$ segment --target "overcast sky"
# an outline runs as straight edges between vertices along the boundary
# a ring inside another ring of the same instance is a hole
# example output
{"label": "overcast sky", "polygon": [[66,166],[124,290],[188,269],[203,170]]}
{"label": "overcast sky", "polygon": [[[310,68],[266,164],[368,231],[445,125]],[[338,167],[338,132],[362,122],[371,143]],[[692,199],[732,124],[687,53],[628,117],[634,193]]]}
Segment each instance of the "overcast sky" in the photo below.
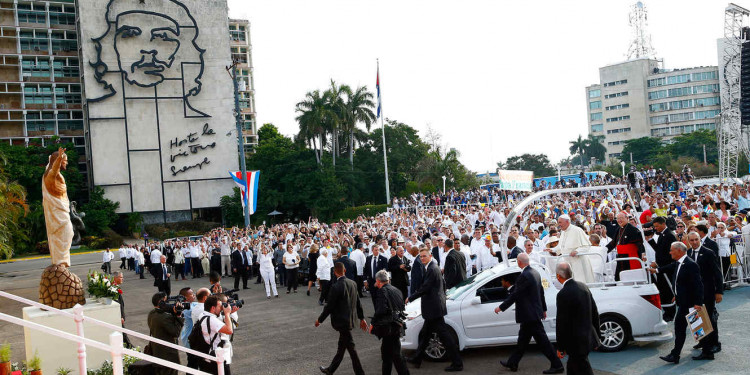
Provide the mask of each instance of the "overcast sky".
{"label": "overcast sky", "polygon": [[[545,1],[417,1],[409,0],[347,1],[309,0],[291,1],[229,0],[230,17],[250,19],[258,125],[271,122],[288,136],[297,133],[294,108],[309,90],[328,88],[330,79],[353,86],[364,85],[375,92],[376,58],[380,58],[381,88],[385,117],[414,126],[423,136],[428,125],[442,134],[444,143],[459,150],[462,162],[476,172],[494,171],[496,162],[521,153],[546,153],[554,163],[569,155],[567,142],[587,133],[585,86],[599,82],[598,67],[624,60],[632,37],[627,17],[634,0]],[[653,0],[644,2],[648,10],[649,29],[657,56],[664,59],[666,68],[682,68],[717,64],[716,39],[722,36],[725,1],[709,0]],[[750,2],[738,1],[739,5],[750,6]]]}

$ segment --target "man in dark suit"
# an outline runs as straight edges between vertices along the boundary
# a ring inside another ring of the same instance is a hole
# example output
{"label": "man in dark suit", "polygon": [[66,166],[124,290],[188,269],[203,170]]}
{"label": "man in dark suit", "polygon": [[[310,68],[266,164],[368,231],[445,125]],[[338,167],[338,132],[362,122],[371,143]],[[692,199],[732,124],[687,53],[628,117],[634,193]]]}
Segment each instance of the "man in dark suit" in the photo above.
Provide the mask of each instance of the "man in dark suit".
{"label": "man in dark suit", "polygon": [[517,348],[507,361],[501,361],[501,365],[517,372],[519,363],[532,336],[544,355],[551,361],[551,367],[542,373],[549,374],[564,373],[564,368],[561,361],[556,355],[543,327],[542,319],[546,319],[546,312],[547,308],[544,296],[544,290],[541,283],[541,278],[538,272],[529,266],[529,258],[527,254],[523,253],[517,257],[517,264],[522,270],[507,299],[494,310],[496,314],[506,310],[512,305],[516,304],[515,319],[520,325]]}
{"label": "man in dark suit", "polygon": [[376,285],[379,289],[373,299],[375,308],[370,327],[370,333],[375,335],[381,340],[382,374],[387,375],[391,374],[392,367],[395,367],[398,375],[408,375],[409,372],[401,352],[400,338],[401,334],[401,327],[397,318],[394,317],[394,312],[403,313],[405,308],[403,294],[389,283],[388,272],[380,270],[376,275]]}
{"label": "man in dark suit", "polygon": [[337,282],[333,284],[329,292],[328,301],[319,317],[314,324],[317,328],[330,314],[332,327],[339,333],[338,349],[329,367],[320,367],[320,371],[325,374],[333,374],[341,363],[345,351],[348,351],[351,358],[355,374],[363,375],[364,371],[355,348],[351,331],[359,320],[359,326],[365,332],[367,327],[362,308],[357,292],[356,282],[345,277],[344,263],[336,263],[333,268]]}
{"label": "man in dark suit", "polygon": [[[391,274],[391,284],[401,292],[402,296],[408,296],[408,288],[409,282],[408,277],[408,273],[411,269],[411,264],[409,260],[404,257],[404,250],[402,247],[398,247],[396,256],[391,257],[388,261],[388,270]],[[407,297],[401,297],[405,299]]]}
{"label": "man in dark suit", "polygon": [[240,280],[241,278],[243,285],[243,289],[249,289],[247,285],[249,277],[251,264],[252,259],[248,259],[248,253],[244,251],[239,250],[239,248],[235,247],[230,255],[230,260],[232,271],[234,278],[234,289],[238,289]]}
{"label": "man in dark suit", "polygon": [[[673,231],[668,228],[664,217],[657,217],[653,219],[654,232],[658,235],[658,241],[654,241],[653,236],[646,236],[646,239],[655,252],[655,261],[658,267],[662,267],[674,262],[670,255],[671,244],[677,240],[676,236]],[[665,273],[656,274],[656,284],[660,294],[660,300],[665,304],[672,300],[674,296],[668,281],[672,275]],[[670,321],[674,318],[675,306],[667,306],[663,308],[664,321]]]}
{"label": "man in dark suit", "polygon": [[170,276],[171,278],[170,267],[166,263],[166,256],[162,255],[160,258],[160,263],[154,267],[153,266],[155,280],[153,285],[157,287],[159,292],[164,292],[169,298],[171,290]]}
{"label": "man in dark suit", "polygon": [[671,246],[670,255],[675,262],[669,264],[663,267],[653,268],[649,268],[649,272],[656,273],[672,272],[672,283],[677,309],[675,320],[675,346],[668,356],[660,356],[660,359],[675,364],[679,363],[680,355],[686,337],[687,321],[685,317],[688,313],[691,306],[700,311],[703,300],[703,293],[704,289],[701,279],[699,266],[687,254],[687,247],[681,242],[674,242]]}
{"label": "man in dark suit", "polygon": [[[517,246],[516,238],[512,237],[509,236],[507,243],[508,255],[508,259],[516,259],[518,255],[519,255],[524,252],[522,249]],[[502,253],[499,252],[495,254],[499,259],[500,262],[502,262]]]}
{"label": "man in dark suit", "polygon": [[383,256],[379,254],[381,247],[375,244],[372,249],[372,255],[367,256],[363,271],[365,279],[365,287],[369,290],[371,298],[374,296],[376,290],[375,283],[375,274],[379,271],[387,268],[388,260]]}
{"label": "man in dark suit", "polygon": [[425,267],[420,260],[419,255],[419,249],[415,256],[415,261],[413,262],[410,274],[410,293],[408,299],[412,300],[416,299],[411,295],[414,293],[421,287],[425,271]]}
{"label": "man in dark suit", "polygon": [[556,298],[557,314],[556,335],[557,339],[558,357],[562,358],[566,353],[569,357],[567,364],[568,374],[594,374],[588,359],[589,352],[600,345],[598,332],[599,322],[599,313],[595,302],[587,286],[583,283],[572,280],[573,274],[569,264],[565,262],[559,262],[556,267],[556,278],[563,286]]}
{"label": "man in dark suit", "polygon": [[702,246],[703,246],[711,250],[715,253],[716,257],[719,257],[719,248],[717,243],[708,236],[708,227],[704,224],[700,224],[695,226],[701,238]]}
{"label": "man in dark suit", "polygon": [[445,241],[445,247],[449,251],[445,261],[444,272],[444,276],[446,288],[449,289],[466,279],[466,260],[464,254],[454,248],[453,240],[449,239]]}
{"label": "man in dark suit", "polygon": [[703,294],[703,302],[714,330],[709,335],[702,339],[696,347],[701,348],[703,352],[698,356],[691,357],[695,360],[714,359],[714,353],[720,351],[720,344],[718,340],[718,332],[717,317],[715,313],[715,305],[723,300],[723,278],[716,255],[710,249],[700,245],[701,241],[699,234],[693,232],[688,234],[688,241],[691,247],[688,252],[688,257],[695,260],[700,269],[702,283],[704,287]]}
{"label": "man in dark suit", "polygon": [[449,332],[443,316],[447,315],[445,285],[438,265],[434,262],[431,251],[424,249],[419,252],[421,263],[426,266],[422,284],[418,290],[411,295],[413,299],[421,298],[421,310],[424,321],[423,329],[424,333],[414,356],[407,361],[421,367],[422,356],[429,340],[435,332],[446,349],[452,363],[444,371],[463,371],[463,363],[458,351],[458,347]]}
{"label": "man in dark suit", "polygon": [[433,247],[431,251],[432,257],[438,265],[439,267],[441,264],[440,258],[440,254],[443,250],[445,238],[439,235],[435,238],[435,242],[436,246]]}
{"label": "man in dark suit", "polygon": [[[356,282],[356,273],[357,271],[356,266],[356,262],[348,257],[348,249],[342,248],[340,251],[341,256],[336,260],[334,261],[334,265],[337,263],[342,263],[345,268],[345,277],[348,279]],[[336,280],[334,277],[333,281],[335,284]]]}

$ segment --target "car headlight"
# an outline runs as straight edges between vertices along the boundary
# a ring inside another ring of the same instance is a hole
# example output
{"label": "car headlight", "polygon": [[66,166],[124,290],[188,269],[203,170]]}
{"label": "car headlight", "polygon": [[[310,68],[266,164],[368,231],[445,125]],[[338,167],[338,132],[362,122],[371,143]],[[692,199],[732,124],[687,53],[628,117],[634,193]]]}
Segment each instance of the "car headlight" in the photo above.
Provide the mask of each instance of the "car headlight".
{"label": "car headlight", "polygon": [[407,320],[413,320],[421,316],[421,312],[414,311],[410,311],[412,312],[407,313]]}

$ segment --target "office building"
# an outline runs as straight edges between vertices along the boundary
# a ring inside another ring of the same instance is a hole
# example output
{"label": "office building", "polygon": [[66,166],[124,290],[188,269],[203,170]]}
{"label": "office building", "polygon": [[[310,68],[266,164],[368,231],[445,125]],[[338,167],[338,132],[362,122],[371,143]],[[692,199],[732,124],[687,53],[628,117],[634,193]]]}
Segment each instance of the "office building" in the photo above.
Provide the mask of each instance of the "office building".
{"label": "office building", "polygon": [[80,157],[78,168],[87,180],[86,155],[81,90],[80,65],[78,53],[78,34],[76,26],[76,5],[74,0],[42,1],[15,1],[1,0],[0,5],[0,142],[6,142],[13,145],[48,144],[53,136],[59,136],[63,142],[74,144]]}
{"label": "office building", "polygon": [[243,122],[243,128],[244,145],[246,153],[253,153],[258,142],[257,133],[254,81],[253,83],[252,46],[250,36],[250,24],[248,20],[234,19],[229,20],[230,43],[233,60],[238,63],[237,67],[239,84],[239,100],[240,110]]}
{"label": "office building", "polygon": [[699,130],[715,130],[720,110],[719,87],[719,75],[717,66],[700,67],[681,69],[664,69],[660,60],[646,58],[640,58],[599,68],[600,83],[586,87],[586,96],[588,127],[590,134],[603,137],[602,141],[607,150],[606,155],[607,163],[623,160],[629,162],[629,158],[621,154],[626,141],[643,137],[657,137],[666,142],[679,135]]}

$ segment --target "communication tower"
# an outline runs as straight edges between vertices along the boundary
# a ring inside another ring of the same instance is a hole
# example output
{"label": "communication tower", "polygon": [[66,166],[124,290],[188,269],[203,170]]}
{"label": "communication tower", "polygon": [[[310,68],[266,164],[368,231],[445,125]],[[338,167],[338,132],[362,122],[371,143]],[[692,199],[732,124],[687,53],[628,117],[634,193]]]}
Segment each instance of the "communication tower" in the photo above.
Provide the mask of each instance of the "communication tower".
{"label": "communication tower", "polygon": [[631,10],[629,16],[629,25],[631,26],[633,34],[633,39],[628,50],[627,56],[627,60],[639,58],[655,58],[656,53],[651,44],[651,37],[647,30],[648,22],[648,15],[646,6],[640,0],[637,3],[631,6]]}

